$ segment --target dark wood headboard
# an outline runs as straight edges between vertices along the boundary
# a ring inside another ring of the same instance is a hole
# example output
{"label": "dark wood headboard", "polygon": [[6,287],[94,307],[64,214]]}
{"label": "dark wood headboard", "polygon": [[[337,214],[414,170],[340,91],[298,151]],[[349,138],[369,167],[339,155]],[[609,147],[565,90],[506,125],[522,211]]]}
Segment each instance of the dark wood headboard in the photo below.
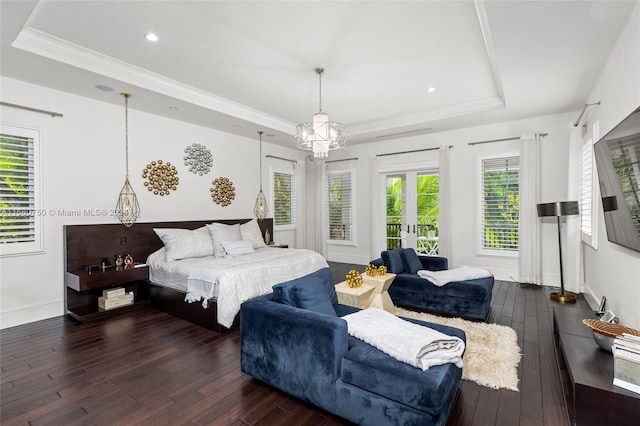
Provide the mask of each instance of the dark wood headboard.
{"label": "dark wood headboard", "polygon": [[[252,219],[228,219],[224,220],[211,220],[168,222],[158,222],[136,223],[130,228],[117,224],[64,225],[65,270],[71,272],[83,270],[89,265],[100,265],[102,260],[106,258],[112,263],[116,255],[120,254],[124,255],[131,254],[135,262],[144,263],[149,255],[163,246],[162,242],[152,229],[157,228],[179,228],[192,230],[214,222],[226,224],[246,223]],[[273,218],[257,220],[264,237],[266,230],[273,236]]]}

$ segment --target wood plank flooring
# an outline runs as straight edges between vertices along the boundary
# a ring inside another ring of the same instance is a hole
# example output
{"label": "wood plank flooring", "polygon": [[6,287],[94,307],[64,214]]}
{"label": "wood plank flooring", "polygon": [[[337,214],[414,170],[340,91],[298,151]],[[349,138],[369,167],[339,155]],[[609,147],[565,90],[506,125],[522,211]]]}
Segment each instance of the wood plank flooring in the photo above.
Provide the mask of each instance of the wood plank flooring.
{"label": "wood plank flooring", "polygon": [[[115,424],[171,425],[178,424],[265,425],[345,425],[345,421],[250,378],[239,371],[239,330],[219,334],[150,308],[80,325],[63,316],[7,329],[0,331],[1,373],[0,424],[5,425],[72,425]],[[496,282],[489,321],[510,326],[517,331],[523,356],[519,369],[520,392],[488,389],[467,381],[463,382],[449,425],[567,425],[561,383],[555,364],[552,330],[552,306],[561,306],[549,301],[548,289],[505,282]],[[341,281],[350,268],[363,269],[358,265],[331,263],[335,283]]]}

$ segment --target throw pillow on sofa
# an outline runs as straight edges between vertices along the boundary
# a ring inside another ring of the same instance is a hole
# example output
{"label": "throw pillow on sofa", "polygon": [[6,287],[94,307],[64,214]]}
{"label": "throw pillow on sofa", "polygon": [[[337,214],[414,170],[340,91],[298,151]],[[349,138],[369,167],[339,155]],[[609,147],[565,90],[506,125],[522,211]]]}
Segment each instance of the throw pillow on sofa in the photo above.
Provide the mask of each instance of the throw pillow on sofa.
{"label": "throw pillow on sofa", "polygon": [[402,254],[403,248],[398,248],[400,249],[389,250],[381,252],[381,257],[384,265],[387,269],[388,272],[396,274],[402,273],[404,270],[404,263],[402,258]]}
{"label": "throw pillow on sofa", "polygon": [[290,290],[290,295],[293,306],[300,308],[333,316],[337,316],[336,312],[323,286],[321,281],[317,279],[313,279],[306,283],[294,286]]}
{"label": "throw pillow on sofa", "polygon": [[332,305],[338,304],[338,300],[331,273],[330,268],[325,267],[307,275],[291,280],[273,286],[273,299],[275,302],[287,304],[293,306],[290,289],[297,285],[303,285],[313,279],[318,279],[321,285],[329,298]]}
{"label": "throw pillow on sofa", "polygon": [[404,268],[405,271],[411,274],[417,274],[417,272],[423,268],[422,264],[419,258],[414,249],[408,248],[402,250],[401,256],[403,260]]}

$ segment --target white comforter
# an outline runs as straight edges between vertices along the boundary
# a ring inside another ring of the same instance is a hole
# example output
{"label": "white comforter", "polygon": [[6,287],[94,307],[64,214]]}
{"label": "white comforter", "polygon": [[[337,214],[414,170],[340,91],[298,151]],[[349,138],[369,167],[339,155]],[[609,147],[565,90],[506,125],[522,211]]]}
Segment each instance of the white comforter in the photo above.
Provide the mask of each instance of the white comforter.
{"label": "white comforter", "polygon": [[[188,259],[170,262],[172,265],[181,263],[183,270],[186,263],[189,271],[185,301],[191,302],[203,300],[203,306],[207,307],[208,300],[217,295],[217,319],[219,324],[229,328],[240,309],[241,303],[252,298],[272,292],[272,286],[276,284],[303,276],[329,265],[319,253],[310,250],[300,249],[265,248],[257,249],[253,253],[229,259],[209,257],[195,259]],[[153,282],[153,268],[150,278]]]}
{"label": "white comforter", "polygon": [[377,348],[383,352],[400,361],[421,369],[426,370],[430,367],[447,363],[452,363],[461,369],[463,365],[462,356],[465,349],[465,343],[458,337],[446,335],[436,330],[407,321],[383,310],[373,308],[369,308],[341,317],[347,321],[349,334]]}

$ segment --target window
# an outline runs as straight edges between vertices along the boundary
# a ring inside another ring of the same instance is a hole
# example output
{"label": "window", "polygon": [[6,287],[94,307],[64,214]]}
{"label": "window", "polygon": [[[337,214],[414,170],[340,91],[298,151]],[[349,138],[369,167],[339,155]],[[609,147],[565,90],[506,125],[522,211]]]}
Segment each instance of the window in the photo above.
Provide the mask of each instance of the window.
{"label": "window", "polygon": [[40,134],[38,130],[6,125],[0,125],[0,250],[3,255],[21,254],[42,251],[41,225],[42,217],[47,213],[40,208],[39,173],[39,156]]}
{"label": "window", "polygon": [[273,172],[273,191],[274,221],[274,225],[278,226],[289,225],[295,225],[296,219],[295,177],[293,173],[279,172]]}
{"label": "window", "polygon": [[481,251],[488,253],[497,251],[502,254],[517,253],[519,241],[518,227],[519,223],[519,156],[482,159],[481,164],[481,227],[482,231],[481,238]]}
{"label": "window", "polygon": [[597,222],[593,218],[597,218],[597,203],[593,203],[597,196],[597,181],[595,172],[593,144],[598,132],[598,123],[596,122],[591,131],[587,133],[583,139],[582,146],[581,190],[580,209],[582,240],[594,248],[597,248],[597,234],[596,230]]}
{"label": "window", "polygon": [[352,241],[353,237],[352,186],[353,174],[349,171],[344,172],[339,172],[327,173],[328,237],[329,240],[337,240]]}

